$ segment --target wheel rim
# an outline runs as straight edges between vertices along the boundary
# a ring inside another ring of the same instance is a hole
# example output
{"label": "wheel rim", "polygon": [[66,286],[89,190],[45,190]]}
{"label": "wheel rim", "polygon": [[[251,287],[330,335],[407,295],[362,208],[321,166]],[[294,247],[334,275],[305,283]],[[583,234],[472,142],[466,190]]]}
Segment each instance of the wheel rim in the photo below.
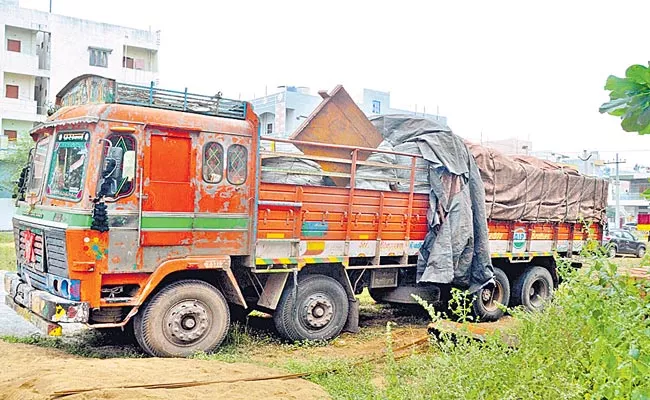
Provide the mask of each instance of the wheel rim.
{"label": "wheel rim", "polygon": [[302,321],[305,327],[311,330],[315,330],[320,329],[328,325],[332,320],[334,313],[334,308],[333,301],[327,296],[323,294],[315,294],[308,297],[303,304]]}
{"label": "wheel rim", "polygon": [[210,329],[211,325],[211,320],[209,316],[208,307],[202,302],[198,300],[185,300],[177,303],[167,311],[163,320],[164,326],[163,332],[166,338],[171,342],[180,346],[189,346],[202,340]]}
{"label": "wheel rim", "polygon": [[500,282],[496,280],[496,285],[492,288],[486,288],[482,289],[481,294],[481,300],[486,310],[490,312],[498,310],[497,302],[503,304],[503,288]]}
{"label": "wheel rim", "polygon": [[644,257],[645,253],[645,249],[641,248],[638,253],[639,253],[639,258],[640,258]]}
{"label": "wheel rim", "polygon": [[612,256],[612,258],[616,256],[616,249],[612,247],[611,249],[610,247],[609,254],[611,258]]}
{"label": "wheel rim", "polygon": [[529,300],[531,305],[535,308],[541,308],[546,300],[549,296],[549,290],[548,286],[545,281],[541,279],[536,279],[532,284],[530,289]]}

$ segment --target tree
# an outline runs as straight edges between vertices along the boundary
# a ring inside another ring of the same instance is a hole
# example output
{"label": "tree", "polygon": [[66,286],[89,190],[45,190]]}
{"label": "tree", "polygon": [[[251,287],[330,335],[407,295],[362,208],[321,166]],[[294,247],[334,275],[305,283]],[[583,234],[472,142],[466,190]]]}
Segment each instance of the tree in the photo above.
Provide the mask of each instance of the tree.
{"label": "tree", "polygon": [[0,169],[2,173],[0,175],[0,193],[14,193],[16,189],[16,183],[19,179],[22,168],[26,166],[27,164],[30,149],[35,145],[32,139],[28,137],[24,138],[19,135],[15,148],[10,150],[0,161]]}
{"label": "tree", "polygon": [[599,109],[601,113],[605,113],[622,118],[621,127],[628,132],[637,132],[642,135],[646,134],[650,134],[650,68],[642,65],[632,65],[626,70],[625,77],[621,78],[611,75],[607,79],[605,89],[610,91],[610,101],[603,104]]}

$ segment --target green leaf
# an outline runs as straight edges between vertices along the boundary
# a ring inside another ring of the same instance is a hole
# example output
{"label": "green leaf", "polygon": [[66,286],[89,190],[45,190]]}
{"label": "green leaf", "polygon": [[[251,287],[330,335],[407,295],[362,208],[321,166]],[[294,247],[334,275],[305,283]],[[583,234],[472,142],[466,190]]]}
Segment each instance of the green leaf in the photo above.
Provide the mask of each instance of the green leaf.
{"label": "green leaf", "polygon": [[623,121],[622,121],[621,125],[624,130],[628,132],[639,132],[647,126],[639,124],[639,118],[642,112],[637,106],[636,109],[631,108],[623,117]]}
{"label": "green leaf", "polygon": [[610,99],[615,99],[629,96],[634,95],[648,89],[647,85],[642,85],[625,78],[621,78],[611,75],[610,75],[607,80],[605,87],[606,91],[607,90],[613,91],[610,95]]}
{"label": "green leaf", "polygon": [[633,65],[629,67],[626,71],[626,77],[631,81],[639,84],[646,85],[650,82],[650,72],[648,68],[642,65]]}
{"label": "green leaf", "polygon": [[599,109],[600,113],[612,113],[616,111],[624,111],[627,106],[629,99],[628,97],[623,98],[615,99],[601,105]]}
{"label": "green leaf", "polygon": [[646,107],[641,112],[639,116],[638,121],[640,125],[647,126],[650,122],[650,108]]}
{"label": "green leaf", "polygon": [[646,189],[642,194],[646,199],[650,199],[650,189]]}

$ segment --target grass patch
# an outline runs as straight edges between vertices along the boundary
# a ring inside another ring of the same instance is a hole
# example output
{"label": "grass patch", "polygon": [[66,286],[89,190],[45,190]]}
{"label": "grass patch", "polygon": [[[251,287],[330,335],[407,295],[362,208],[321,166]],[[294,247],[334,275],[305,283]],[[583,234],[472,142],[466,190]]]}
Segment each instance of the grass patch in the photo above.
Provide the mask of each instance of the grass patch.
{"label": "grass patch", "polygon": [[[460,337],[443,336],[440,341],[432,342],[428,351],[397,359],[391,356],[390,338],[387,339],[387,355],[384,363],[344,368],[335,373],[320,373],[307,378],[323,386],[336,399],[582,399],[587,398],[610,399],[618,398],[645,399],[650,398],[650,308],[650,287],[650,282],[632,279],[619,272],[615,263],[606,259],[596,259],[586,273],[562,267],[564,282],[557,291],[553,302],[541,313],[528,313],[517,310],[511,311],[519,321],[517,333],[519,344],[515,349],[509,347],[496,335],[491,336],[483,343]],[[291,370],[311,367],[294,363],[286,366]],[[328,363],[322,362],[317,365],[324,368]]]}
{"label": "grass patch", "polygon": [[0,270],[15,271],[16,269],[16,257],[14,241],[13,234],[12,232],[0,232]]}

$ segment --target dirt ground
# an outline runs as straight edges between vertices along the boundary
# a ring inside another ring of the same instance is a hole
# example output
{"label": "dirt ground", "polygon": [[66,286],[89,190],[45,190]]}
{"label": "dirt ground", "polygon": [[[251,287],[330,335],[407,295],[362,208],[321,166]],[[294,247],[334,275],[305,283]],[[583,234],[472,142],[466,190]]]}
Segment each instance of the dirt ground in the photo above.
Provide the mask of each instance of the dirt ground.
{"label": "dirt ground", "polygon": [[[133,358],[94,359],[75,357],[61,351],[20,344],[11,344],[0,341],[0,389],[0,399],[48,399],[56,391],[94,387],[114,387],[122,385],[131,385],[185,381],[228,380],[276,375],[284,372],[252,364],[223,362],[211,360],[181,359]],[[213,384],[206,386],[176,389],[103,389],[70,396],[64,399],[173,399],[177,400],[202,398],[221,399],[329,399],[327,393],[317,385],[300,379]]]}

